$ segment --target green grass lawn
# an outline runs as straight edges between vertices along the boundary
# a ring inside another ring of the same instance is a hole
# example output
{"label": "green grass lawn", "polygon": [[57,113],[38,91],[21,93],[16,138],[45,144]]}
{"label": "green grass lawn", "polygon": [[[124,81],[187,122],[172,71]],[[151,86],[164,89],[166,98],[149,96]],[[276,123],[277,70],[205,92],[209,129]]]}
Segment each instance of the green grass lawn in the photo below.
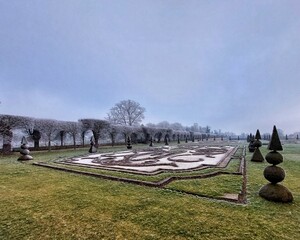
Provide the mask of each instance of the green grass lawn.
{"label": "green grass lawn", "polygon": [[[269,202],[259,197],[258,192],[260,188],[267,183],[262,174],[263,170],[269,163],[254,163],[249,161],[251,154],[247,154],[248,180],[248,205],[241,205],[191,196],[182,194],[165,189],[145,187],[70,173],[34,166],[30,162],[24,163],[16,161],[18,154],[7,157],[0,157],[0,239],[288,239],[292,240],[300,238],[300,145],[284,145],[284,161],[280,166],[286,170],[286,178],[282,184],[289,188],[294,196],[294,202],[290,204],[284,204]],[[207,194],[216,195],[238,188],[233,178],[241,176],[226,176],[228,180],[221,176],[211,179],[201,179],[191,185],[196,190]],[[35,161],[51,161],[60,157],[68,157],[86,153],[86,149],[46,152],[32,152]],[[184,185],[184,181],[177,181],[184,187],[188,187],[190,183]],[[265,145],[262,149],[263,156],[267,153]],[[236,169],[235,165],[229,165],[228,169]],[[110,148],[102,150],[107,152]]]}

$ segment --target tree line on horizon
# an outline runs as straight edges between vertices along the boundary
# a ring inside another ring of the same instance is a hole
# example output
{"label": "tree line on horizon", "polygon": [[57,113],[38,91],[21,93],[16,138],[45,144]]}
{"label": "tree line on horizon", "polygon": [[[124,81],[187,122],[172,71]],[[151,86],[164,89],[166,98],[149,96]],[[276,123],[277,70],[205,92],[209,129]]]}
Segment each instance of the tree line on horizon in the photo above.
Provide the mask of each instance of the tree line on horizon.
{"label": "tree line on horizon", "polygon": [[23,116],[7,115],[0,115],[0,134],[3,140],[2,152],[11,152],[12,146],[13,130],[20,129],[29,140],[33,141],[35,150],[39,148],[41,138],[44,138],[48,143],[48,149],[51,150],[51,143],[55,138],[59,138],[62,146],[64,145],[64,139],[67,135],[72,138],[74,148],[76,148],[76,142],[80,137],[83,145],[85,144],[85,135],[88,131],[92,132],[96,148],[99,144],[99,140],[105,136],[110,139],[112,146],[115,145],[117,135],[122,135],[125,142],[128,137],[133,137],[136,142],[139,135],[145,144],[152,138],[160,142],[163,138],[167,137],[171,140],[182,139],[206,138],[210,136],[231,136],[235,134],[231,133],[222,133],[221,130],[217,131],[211,131],[211,126],[201,127],[196,123],[190,127],[184,126],[179,122],[171,123],[167,121],[163,121],[157,124],[149,123],[145,125],[141,124],[144,117],[145,108],[141,107],[140,104],[132,100],[123,100],[116,104],[107,115],[106,120],[89,118],[79,119],[77,122],[73,121],[62,121],[51,119],[43,119]]}

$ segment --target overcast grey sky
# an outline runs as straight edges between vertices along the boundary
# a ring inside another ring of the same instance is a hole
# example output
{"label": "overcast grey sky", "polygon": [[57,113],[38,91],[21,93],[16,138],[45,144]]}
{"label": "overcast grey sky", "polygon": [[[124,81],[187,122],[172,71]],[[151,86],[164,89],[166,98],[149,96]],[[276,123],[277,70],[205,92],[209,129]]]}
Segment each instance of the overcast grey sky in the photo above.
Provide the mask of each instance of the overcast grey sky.
{"label": "overcast grey sky", "polygon": [[274,123],[288,134],[300,130],[300,0],[287,0],[283,1],[251,0],[247,1],[165,0],[148,1],[138,0],[58,0],[30,1],[0,0],[0,114],[11,114],[63,120],[75,120],[86,117],[103,119],[112,106],[121,100],[131,99],[140,103],[146,110],[144,123],[152,122],[157,123],[164,120],[190,125],[196,122],[202,126],[209,125],[214,129],[239,133],[244,132],[255,132],[258,127],[263,132],[271,132]]}

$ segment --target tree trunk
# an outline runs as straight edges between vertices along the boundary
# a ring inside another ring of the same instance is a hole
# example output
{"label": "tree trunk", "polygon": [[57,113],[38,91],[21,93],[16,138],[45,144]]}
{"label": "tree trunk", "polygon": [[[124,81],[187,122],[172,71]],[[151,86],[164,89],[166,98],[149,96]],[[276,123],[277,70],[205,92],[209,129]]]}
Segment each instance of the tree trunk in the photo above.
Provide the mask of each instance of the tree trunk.
{"label": "tree trunk", "polygon": [[76,150],[76,137],[73,136],[73,142],[74,150]]}
{"label": "tree trunk", "polygon": [[3,135],[3,142],[2,153],[6,155],[12,153],[12,148],[11,144],[13,135],[12,131],[6,131]]}
{"label": "tree trunk", "polygon": [[64,131],[60,131],[60,134],[61,146],[62,147],[64,143]]}
{"label": "tree trunk", "polygon": [[51,151],[51,140],[49,138],[48,145],[48,151]]}
{"label": "tree trunk", "polygon": [[39,148],[39,140],[34,140],[34,148],[37,149]]}
{"label": "tree trunk", "polygon": [[32,138],[34,141],[34,148],[37,149],[39,148],[39,142],[41,138],[41,135],[39,131],[34,129],[32,133]]}
{"label": "tree trunk", "polygon": [[84,147],[85,144],[85,140],[84,142],[85,136],[85,131],[83,131],[81,135],[82,139],[82,144]]}
{"label": "tree trunk", "polygon": [[113,148],[115,144],[115,139],[114,135],[111,135],[111,142]]}

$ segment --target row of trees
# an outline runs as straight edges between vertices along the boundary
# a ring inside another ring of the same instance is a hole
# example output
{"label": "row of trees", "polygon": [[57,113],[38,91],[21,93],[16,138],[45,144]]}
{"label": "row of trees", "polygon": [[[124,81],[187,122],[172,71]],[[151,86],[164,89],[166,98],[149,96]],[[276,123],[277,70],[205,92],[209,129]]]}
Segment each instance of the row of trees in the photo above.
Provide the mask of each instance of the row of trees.
{"label": "row of trees", "polygon": [[116,145],[116,140],[121,138],[125,141],[128,136],[132,138],[133,142],[142,142],[147,143],[151,138],[159,142],[166,137],[170,140],[177,140],[178,138],[181,140],[208,137],[208,134],[204,134],[200,132],[189,131],[179,123],[167,124],[167,122],[163,122],[158,124],[137,125],[131,126],[111,123],[107,120],[93,119],[81,119],[76,122],[68,121],[61,121],[50,119],[40,119],[22,116],[4,115],[0,115],[0,133],[3,138],[3,152],[11,152],[11,144],[14,130],[21,130],[23,134],[27,136],[34,144],[34,148],[39,149],[41,138],[46,139],[50,151],[51,147],[51,142],[55,139],[59,138],[62,146],[64,145],[64,140],[67,136],[72,139],[74,148],[80,137],[83,145],[85,144],[84,140],[87,132],[91,131],[95,141],[95,147],[98,147],[100,139],[110,139],[112,145]]}
{"label": "row of trees", "polygon": [[3,152],[7,152],[11,151],[11,143],[14,129],[19,129],[30,138],[33,140],[35,149],[39,148],[40,138],[47,139],[49,151],[51,148],[51,143],[56,137],[60,138],[62,146],[67,135],[72,138],[74,147],[76,147],[76,141],[80,136],[84,145],[85,134],[91,130],[95,141],[95,146],[98,147],[100,138],[109,138],[113,146],[118,136],[123,136],[125,141],[127,137],[133,138],[133,142],[140,141],[147,143],[151,138],[156,139],[159,143],[164,137],[170,140],[183,139],[207,138],[211,135],[222,135],[221,130],[212,132],[210,126],[202,127],[195,123],[194,126],[186,127],[179,123],[171,123],[164,121],[157,124],[149,123],[145,125],[140,125],[144,118],[145,108],[141,107],[140,104],[132,100],[123,100],[111,108],[105,120],[95,119],[81,119],[76,122],[68,121],[59,121],[51,119],[40,119],[22,116],[4,115],[0,115],[0,134],[3,138]]}

